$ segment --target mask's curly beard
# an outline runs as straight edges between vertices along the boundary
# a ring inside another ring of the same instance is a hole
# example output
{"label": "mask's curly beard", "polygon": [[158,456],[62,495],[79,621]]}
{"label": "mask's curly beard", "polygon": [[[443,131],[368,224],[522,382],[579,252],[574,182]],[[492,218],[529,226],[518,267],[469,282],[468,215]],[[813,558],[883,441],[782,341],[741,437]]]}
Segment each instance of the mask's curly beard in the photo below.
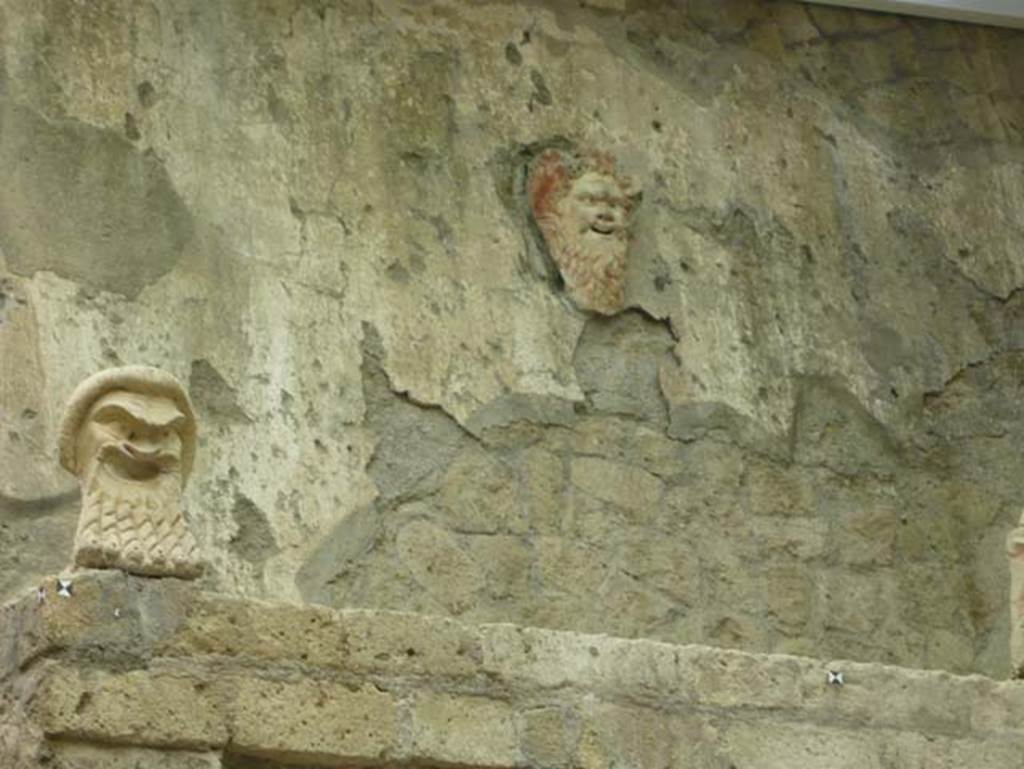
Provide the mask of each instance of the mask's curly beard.
{"label": "mask's curly beard", "polygon": [[549,250],[560,271],[570,298],[582,309],[609,315],[621,310],[624,302],[626,263],[628,241],[626,232],[622,230],[606,235],[592,232],[576,232],[562,224],[559,217],[553,216],[540,223],[547,242]]}
{"label": "mask's curly beard", "polygon": [[75,562],[78,566],[97,568],[120,568],[133,573],[156,575],[173,573],[179,576],[183,563],[190,572],[200,568],[196,543],[184,521],[181,500],[182,483],[178,471],[161,472],[143,484],[127,481],[114,474],[101,458],[96,460],[84,480],[82,512],[76,537]]}

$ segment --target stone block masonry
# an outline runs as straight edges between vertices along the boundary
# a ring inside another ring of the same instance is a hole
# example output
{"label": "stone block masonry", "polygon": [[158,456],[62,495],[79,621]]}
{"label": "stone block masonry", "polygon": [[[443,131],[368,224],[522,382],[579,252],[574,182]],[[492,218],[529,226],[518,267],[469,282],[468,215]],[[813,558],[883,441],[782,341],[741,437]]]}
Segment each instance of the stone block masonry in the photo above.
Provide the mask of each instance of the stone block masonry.
{"label": "stone block masonry", "polygon": [[[532,767],[695,767],[701,769],[873,769],[926,766],[947,769],[1010,769],[1021,766],[1024,753],[1024,683],[860,663],[733,651],[498,624],[467,625],[442,617],[393,612],[272,604],[202,592],[195,583],[171,579],[154,580],[98,571],[77,576],[70,597],[34,592],[0,609],[0,765],[10,767],[210,769],[373,766]],[[828,682],[829,670],[842,672],[843,685]]]}

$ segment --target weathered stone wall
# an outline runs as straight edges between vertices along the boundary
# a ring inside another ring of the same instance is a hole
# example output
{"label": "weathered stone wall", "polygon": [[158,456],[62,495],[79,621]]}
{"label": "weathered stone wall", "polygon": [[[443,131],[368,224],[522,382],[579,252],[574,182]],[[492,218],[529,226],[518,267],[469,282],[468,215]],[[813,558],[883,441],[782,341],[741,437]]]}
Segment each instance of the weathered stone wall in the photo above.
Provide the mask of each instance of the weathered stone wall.
{"label": "weathered stone wall", "polygon": [[[116,769],[134,767],[178,769],[285,769],[295,767],[426,766],[559,769],[668,769],[910,769],[1009,769],[1020,766],[1024,747],[1024,682],[776,655],[499,625],[466,625],[443,618],[366,610],[335,610],[266,603],[200,593],[192,582],[130,578],[106,571],[77,579],[69,599],[51,594],[41,604],[33,593],[0,611],[0,763],[12,769]],[[828,684],[829,669],[843,672],[843,687]]]}
{"label": "weathered stone wall", "polygon": [[[67,563],[77,514],[77,489],[54,461],[55,420],[72,386],[96,369],[123,362],[160,365],[189,384],[203,420],[197,468],[187,494],[191,521],[213,563],[207,585],[234,594],[445,614],[620,635],[1005,674],[1007,635],[1005,533],[1017,516],[1024,468],[1024,408],[1019,404],[1024,328],[1024,35],[1017,32],[755,0],[567,3],[495,2],[9,0],[0,6],[0,592],[10,595]],[[562,296],[523,197],[525,164],[543,147],[572,145],[612,151],[644,192],[634,222],[626,312],[607,320],[579,314]]]}

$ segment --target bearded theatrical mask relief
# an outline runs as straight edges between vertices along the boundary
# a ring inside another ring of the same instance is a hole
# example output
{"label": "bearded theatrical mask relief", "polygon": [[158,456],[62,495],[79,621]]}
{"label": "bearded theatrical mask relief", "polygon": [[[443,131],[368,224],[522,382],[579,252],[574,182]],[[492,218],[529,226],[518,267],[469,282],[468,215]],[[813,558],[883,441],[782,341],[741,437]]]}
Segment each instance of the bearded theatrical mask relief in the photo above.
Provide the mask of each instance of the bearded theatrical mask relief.
{"label": "bearded theatrical mask relief", "polygon": [[104,370],[81,383],[70,398],[61,424],[60,463],[79,479],[82,492],[82,508],[75,540],[74,565],[91,568],[117,568],[140,575],[196,578],[204,570],[196,542],[188,528],[182,510],[182,493],[191,469],[195,446],[195,417],[186,391],[169,373],[141,365]]}
{"label": "bearded theatrical mask relief", "polygon": [[625,285],[630,218],[636,195],[629,180],[617,172],[613,158],[606,153],[575,154],[558,150],[548,150],[539,157],[532,167],[529,182],[529,202],[535,220],[543,236],[549,252],[561,275],[567,294],[579,309],[609,315],[622,310],[625,299]]}

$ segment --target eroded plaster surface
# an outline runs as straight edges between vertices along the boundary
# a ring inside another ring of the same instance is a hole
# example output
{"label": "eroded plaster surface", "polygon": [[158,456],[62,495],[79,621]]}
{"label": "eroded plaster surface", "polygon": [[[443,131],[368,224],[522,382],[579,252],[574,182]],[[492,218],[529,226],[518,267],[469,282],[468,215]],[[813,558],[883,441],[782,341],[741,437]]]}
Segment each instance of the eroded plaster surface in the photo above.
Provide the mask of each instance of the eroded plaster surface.
{"label": "eroded plaster surface", "polygon": [[[185,512],[209,563],[206,585],[240,595],[453,614],[464,618],[1006,674],[1008,625],[1005,537],[1020,512],[1024,415],[1021,406],[1024,210],[1024,38],[1017,32],[779,2],[618,3],[170,2],[15,0],[0,8],[0,296],[0,593],[23,589],[65,565],[80,508],[76,483],[54,463],[60,409],[76,384],[95,370],[134,362],[162,367],[188,387],[203,425]],[[611,153],[644,193],[632,219],[623,310],[608,319],[579,311],[560,288],[528,209],[527,169],[546,148],[593,147]]]}

